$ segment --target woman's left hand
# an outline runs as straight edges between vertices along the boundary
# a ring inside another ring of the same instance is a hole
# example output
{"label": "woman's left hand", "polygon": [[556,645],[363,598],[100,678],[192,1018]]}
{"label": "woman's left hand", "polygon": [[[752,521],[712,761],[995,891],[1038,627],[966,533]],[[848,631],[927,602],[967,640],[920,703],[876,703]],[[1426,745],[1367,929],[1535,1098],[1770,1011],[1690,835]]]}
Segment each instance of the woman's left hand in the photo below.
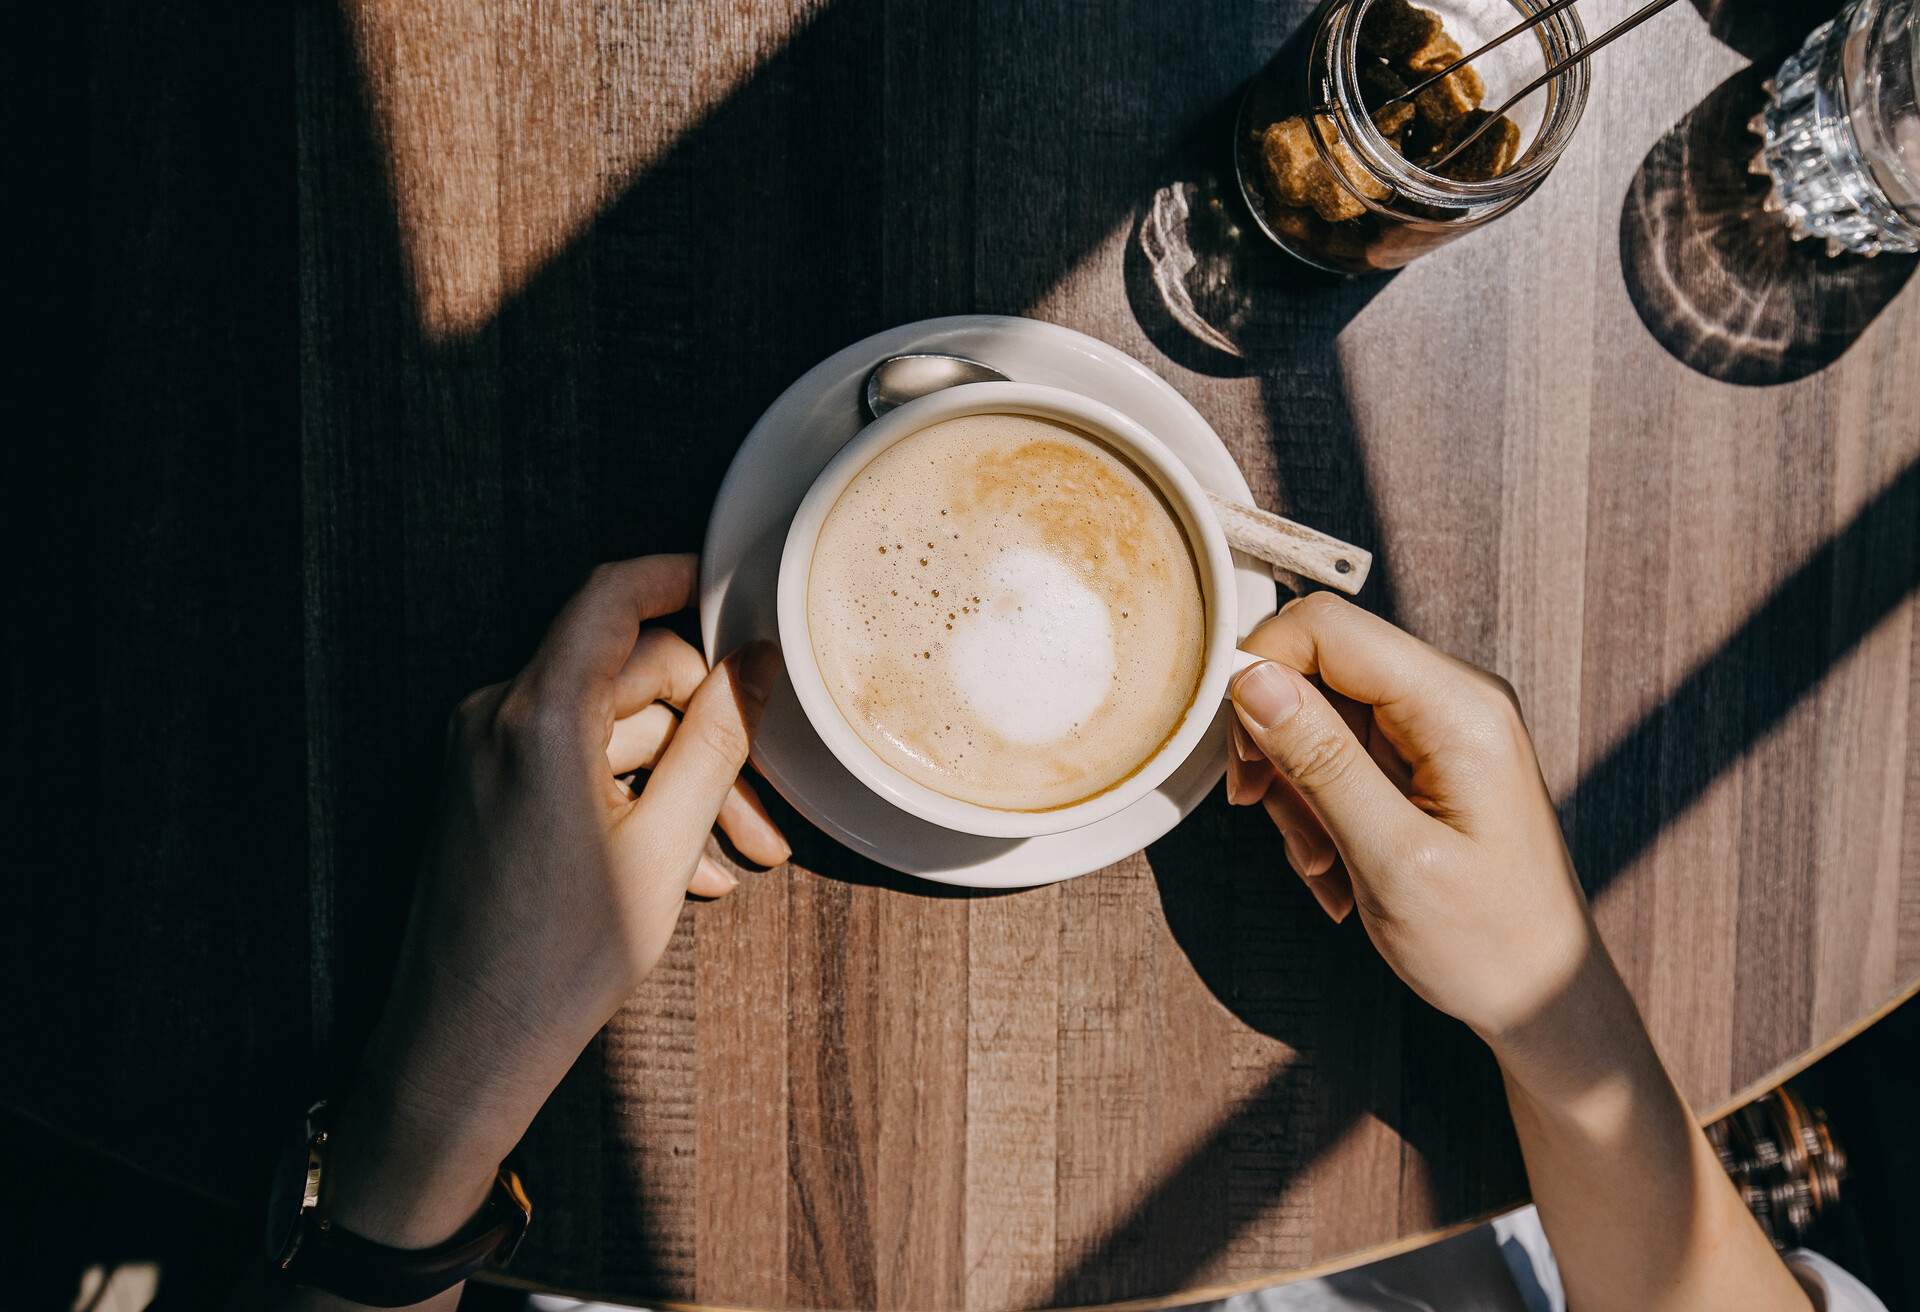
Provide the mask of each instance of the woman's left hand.
{"label": "woman's left hand", "polygon": [[[698,652],[674,633],[647,623],[688,606],[698,566],[692,556],[655,556],[601,566],[557,618],[529,666],[511,681],[473,693],[452,715],[439,813],[388,1006],[344,1107],[335,1138],[341,1224],[367,1237],[409,1248],[437,1243],[469,1219],[490,1186],[493,1173],[580,1052],[662,955],[688,893],[721,896],[737,881],[704,851],[716,820],[747,860],[775,866],[789,857],[787,844],[739,776],[765,699],[781,668],[777,649],[756,643],[709,671]],[[618,777],[651,770],[638,795]]]}

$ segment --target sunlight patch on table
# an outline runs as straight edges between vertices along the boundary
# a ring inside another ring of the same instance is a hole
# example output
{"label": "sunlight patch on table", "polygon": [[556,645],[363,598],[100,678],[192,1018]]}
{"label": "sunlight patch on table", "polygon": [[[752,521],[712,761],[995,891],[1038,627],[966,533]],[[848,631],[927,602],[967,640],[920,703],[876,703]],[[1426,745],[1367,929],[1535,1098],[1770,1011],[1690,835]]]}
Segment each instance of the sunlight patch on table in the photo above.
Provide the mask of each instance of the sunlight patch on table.
{"label": "sunlight patch on table", "polygon": [[439,342],[472,334],[584,232],[634,181],[721,104],[825,5],[822,0],[792,0],[786,5],[744,6],[713,2],[618,8],[571,0],[524,6],[446,1],[347,0],[345,8],[365,82],[363,93],[386,164],[405,261],[425,336]]}

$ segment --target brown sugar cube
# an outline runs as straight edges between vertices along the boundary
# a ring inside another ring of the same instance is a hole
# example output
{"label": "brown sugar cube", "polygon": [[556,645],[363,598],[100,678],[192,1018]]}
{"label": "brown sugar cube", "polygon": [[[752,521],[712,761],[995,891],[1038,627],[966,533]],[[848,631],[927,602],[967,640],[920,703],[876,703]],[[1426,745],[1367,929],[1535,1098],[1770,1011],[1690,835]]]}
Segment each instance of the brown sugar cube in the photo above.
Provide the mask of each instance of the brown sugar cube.
{"label": "brown sugar cube", "polygon": [[1414,101],[1419,121],[1428,132],[1438,137],[1480,106],[1484,94],[1484,84],[1476,71],[1470,66],[1464,66],[1418,94]]}
{"label": "brown sugar cube", "polygon": [[1323,244],[1328,226],[1308,209],[1297,207],[1280,207],[1268,215],[1269,222],[1277,234],[1291,243],[1311,249]]}
{"label": "brown sugar cube", "polygon": [[1360,267],[1367,267],[1367,230],[1369,226],[1365,221],[1334,223],[1325,222],[1311,210],[1302,208],[1282,208],[1268,215],[1269,221],[1275,232],[1289,244],[1320,259]]}
{"label": "brown sugar cube", "polygon": [[1269,124],[1262,137],[1262,154],[1269,184],[1277,200],[1284,205],[1297,207],[1309,204],[1314,176],[1325,171],[1309,136],[1307,125],[1302,117],[1294,116]]}
{"label": "brown sugar cube", "polygon": [[1320,217],[1334,223],[1358,217],[1367,211],[1359,196],[1382,200],[1389,194],[1389,189],[1364,167],[1337,135],[1337,128],[1331,115],[1319,115],[1316,120],[1322,140],[1327,143],[1329,154],[1346,185],[1323,166],[1315,176],[1308,200]]}
{"label": "brown sugar cube", "polygon": [[1290,206],[1309,206],[1327,222],[1339,222],[1367,212],[1355,192],[1378,199],[1388,195],[1387,188],[1365,170],[1335,134],[1337,130],[1331,115],[1320,115],[1317,123],[1330,155],[1347,181],[1346,185],[1329,170],[1316,149],[1304,119],[1297,116],[1271,124],[1263,134],[1262,147],[1269,183],[1279,203]]}
{"label": "brown sugar cube", "polygon": [[1315,123],[1320,137],[1328,146],[1328,153],[1343,176],[1353,189],[1366,196],[1375,199],[1385,198],[1390,190],[1365,168],[1342,140],[1339,127],[1332,114],[1315,115]]}
{"label": "brown sugar cube", "polygon": [[1371,110],[1377,108],[1383,103],[1405,93],[1412,84],[1398,69],[1380,59],[1363,56],[1358,62],[1358,80],[1363,100]]}
{"label": "brown sugar cube", "polygon": [[1427,45],[1443,28],[1440,18],[1432,12],[1406,0],[1377,0],[1368,10],[1362,23],[1359,40],[1362,51],[1391,60],[1401,60]]}
{"label": "brown sugar cube", "polygon": [[1320,245],[1320,254],[1332,261],[1356,269],[1373,267],[1371,256],[1371,243],[1376,231],[1376,224],[1368,218],[1326,226],[1326,239]]}
{"label": "brown sugar cube", "polygon": [[1402,101],[1372,112],[1372,118],[1379,131],[1399,148],[1403,148],[1403,136],[1416,117],[1416,106],[1410,101]]}
{"label": "brown sugar cube", "polygon": [[[1487,181],[1499,176],[1511,168],[1519,153],[1520,129],[1509,117],[1502,115],[1487,131],[1446,164],[1440,172],[1454,180],[1472,182]],[[1485,110],[1474,110],[1463,118],[1446,140],[1433,152],[1436,158],[1452,147],[1452,143],[1463,140],[1491,116]]]}
{"label": "brown sugar cube", "polygon": [[1364,204],[1328,172],[1323,171],[1309,195],[1309,203],[1317,214],[1330,223],[1337,223],[1358,217],[1366,212]]}
{"label": "brown sugar cube", "polygon": [[1359,81],[1364,103],[1368,106],[1376,127],[1399,147],[1403,144],[1399,139],[1416,116],[1412,101],[1396,101],[1411,85],[1398,71],[1376,59],[1362,58],[1359,67]]}
{"label": "brown sugar cube", "polygon": [[1464,53],[1461,47],[1443,30],[1438,30],[1420,46],[1401,57],[1401,65],[1412,73],[1426,75],[1438,72],[1460,58]]}
{"label": "brown sugar cube", "polygon": [[1401,267],[1445,241],[1447,236],[1430,228],[1413,227],[1399,224],[1384,224],[1365,251],[1365,260],[1370,267],[1376,269],[1389,269]]}

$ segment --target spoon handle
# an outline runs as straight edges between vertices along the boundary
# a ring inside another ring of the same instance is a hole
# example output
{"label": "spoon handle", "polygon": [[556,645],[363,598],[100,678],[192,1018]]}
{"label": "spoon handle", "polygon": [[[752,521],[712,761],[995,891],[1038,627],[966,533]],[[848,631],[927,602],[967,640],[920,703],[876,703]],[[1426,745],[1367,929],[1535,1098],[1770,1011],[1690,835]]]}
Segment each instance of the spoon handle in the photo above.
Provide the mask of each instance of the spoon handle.
{"label": "spoon handle", "polygon": [[1372,567],[1371,553],[1283,517],[1208,492],[1209,499],[1231,547],[1351,596],[1362,588]]}

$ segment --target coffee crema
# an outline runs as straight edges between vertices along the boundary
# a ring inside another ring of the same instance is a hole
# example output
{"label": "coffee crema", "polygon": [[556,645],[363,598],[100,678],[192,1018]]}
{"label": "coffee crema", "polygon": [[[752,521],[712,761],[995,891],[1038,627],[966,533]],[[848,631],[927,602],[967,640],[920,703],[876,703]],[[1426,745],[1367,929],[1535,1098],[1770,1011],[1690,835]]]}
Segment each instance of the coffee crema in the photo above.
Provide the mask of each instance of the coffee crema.
{"label": "coffee crema", "polygon": [[807,615],[817,666],[842,715],[877,756],[907,776],[951,798],[996,809],[1028,811],[1062,808],[1108,790],[1142,767],[1177,729],[1196,695],[1205,657],[1205,601],[1195,556],[1179,519],[1150,478],[1097,438],[1065,424],[1026,415],[994,413],[946,419],[898,441],[861,469],[829,512],[815,546],[808,580]]}

